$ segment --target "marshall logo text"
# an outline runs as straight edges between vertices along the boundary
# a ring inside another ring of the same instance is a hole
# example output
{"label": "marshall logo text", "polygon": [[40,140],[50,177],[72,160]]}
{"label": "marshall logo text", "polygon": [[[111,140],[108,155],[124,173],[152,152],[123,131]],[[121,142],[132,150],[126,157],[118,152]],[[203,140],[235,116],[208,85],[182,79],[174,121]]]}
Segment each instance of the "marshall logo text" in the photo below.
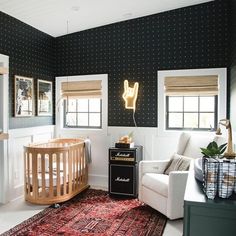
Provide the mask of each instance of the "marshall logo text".
{"label": "marshall logo text", "polygon": [[130,153],[126,153],[128,154],[119,152],[114,155],[117,157],[129,157],[130,155]]}
{"label": "marshall logo text", "polygon": [[117,182],[130,182],[130,179],[128,178],[124,178],[118,177],[114,180]]}

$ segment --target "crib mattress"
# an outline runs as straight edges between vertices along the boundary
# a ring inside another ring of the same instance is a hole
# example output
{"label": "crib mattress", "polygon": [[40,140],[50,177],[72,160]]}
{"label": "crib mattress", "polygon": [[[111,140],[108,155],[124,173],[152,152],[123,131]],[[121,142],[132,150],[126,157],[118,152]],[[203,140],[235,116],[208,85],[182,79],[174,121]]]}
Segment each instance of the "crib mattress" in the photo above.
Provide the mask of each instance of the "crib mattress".
{"label": "crib mattress", "polygon": [[[50,184],[50,175],[47,171],[45,174],[45,187],[48,188],[49,188]],[[53,187],[56,187],[57,185],[57,173],[54,171],[52,175],[52,179]],[[38,187],[42,187],[43,180],[42,179],[42,174],[43,173],[39,172],[37,177],[38,183]],[[60,178],[59,176],[60,181],[60,185],[64,184],[64,172],[62,171],[60,171]],[[82,170],[78,170],[78,176],[79,178],[85,169],[85,168],[80,169]],[[30,186],[33,182],[33,178],[31,174],[29,177]],[[69,181],[69,176],[67,173],[66,178],[66,183],[70,182]],[[74,175],[75,177],[77,173],[75,173],[75,176],[72,172],[72,178]],[[28,183],[28,180],[26,180],[26,183]]]}

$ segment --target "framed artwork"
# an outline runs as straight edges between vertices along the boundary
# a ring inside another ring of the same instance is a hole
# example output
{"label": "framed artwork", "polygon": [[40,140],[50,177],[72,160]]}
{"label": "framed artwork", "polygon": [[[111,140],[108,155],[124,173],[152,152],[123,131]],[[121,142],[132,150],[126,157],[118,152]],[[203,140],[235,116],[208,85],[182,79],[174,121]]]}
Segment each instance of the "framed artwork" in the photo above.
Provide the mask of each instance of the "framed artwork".
{"label": "framed artwork", "polygon": [[33,78],[29,78],[21,76],[15,75],[15,115],[16,117],[33,116]]}
{"label": "framed artwork", "polygon": [[37,108],[38,108],[37,112],[38,116],[52,116],[52,82],[44,80],[38,80],[37,93]]}

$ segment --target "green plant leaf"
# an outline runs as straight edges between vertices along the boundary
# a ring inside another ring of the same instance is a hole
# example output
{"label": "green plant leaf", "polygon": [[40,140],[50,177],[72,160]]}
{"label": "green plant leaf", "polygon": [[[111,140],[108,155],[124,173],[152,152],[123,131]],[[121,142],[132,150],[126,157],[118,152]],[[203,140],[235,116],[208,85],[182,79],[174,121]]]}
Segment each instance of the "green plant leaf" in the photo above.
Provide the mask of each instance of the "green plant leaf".
{"label": "green plant leaf", "polygon": [[219,146],[220,151],[221,150],[228,145],[226,144],[228,143],[225,143]]}
{"label": "green plant leaf", "polygon": [[214,140],[212,143],[212,148],[217,149],[218,149],[218,146],[216,142]]}
{"label": "green plant leaf", "polygon": [[226,149],[227,143],[225,143],[219,146],[218,145],[215,141],[213,141],[208,144],[206,148],[201,148],[199,149],[203,152],[200,152],[205,156],[212,157],[216,156],[219,157]]}
{"label": "green plant leaf", "polygon": [[201,148],[202,152],[203,155],[208,156],[212,156],[212,152],[209,150],[205,148]]}
{"label": "green plant leaf", "polygon": [[227,147],[226,145],[221,151],[220,154],[223,154],[225,151]]}
{"label": "green plant leaf", "polygon": [[205,148],[210,149],[211,149],[212,145],[212,143],[209,143],[207,147]]}

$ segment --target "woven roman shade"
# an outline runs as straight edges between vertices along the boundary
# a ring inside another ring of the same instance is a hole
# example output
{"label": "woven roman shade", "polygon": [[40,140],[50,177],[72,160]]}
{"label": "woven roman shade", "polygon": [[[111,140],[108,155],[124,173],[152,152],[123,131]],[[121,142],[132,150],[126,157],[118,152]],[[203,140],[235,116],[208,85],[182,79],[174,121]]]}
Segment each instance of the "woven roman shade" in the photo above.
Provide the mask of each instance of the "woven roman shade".
{"label": "woven roman shade", "polygon": [[101,89],[102,89],[101,80],[92,80],[90,81],[78,81],[66,82],[62,82],[61,86],[61,90],[63,98],[68,98],[66,97],[75,98],[100,98],[102,94]]}
{"label": "woven roman shade", "polygon": [[214,75],[209,75],[205,76],[183,76],[169,77],[165,77],[164,86],[165,84],[165,94],[168,96],[183,96],[185,95],[189,96],[210,95],[218,95],[218,89],[219,91],[218,84],[218,76]]}

